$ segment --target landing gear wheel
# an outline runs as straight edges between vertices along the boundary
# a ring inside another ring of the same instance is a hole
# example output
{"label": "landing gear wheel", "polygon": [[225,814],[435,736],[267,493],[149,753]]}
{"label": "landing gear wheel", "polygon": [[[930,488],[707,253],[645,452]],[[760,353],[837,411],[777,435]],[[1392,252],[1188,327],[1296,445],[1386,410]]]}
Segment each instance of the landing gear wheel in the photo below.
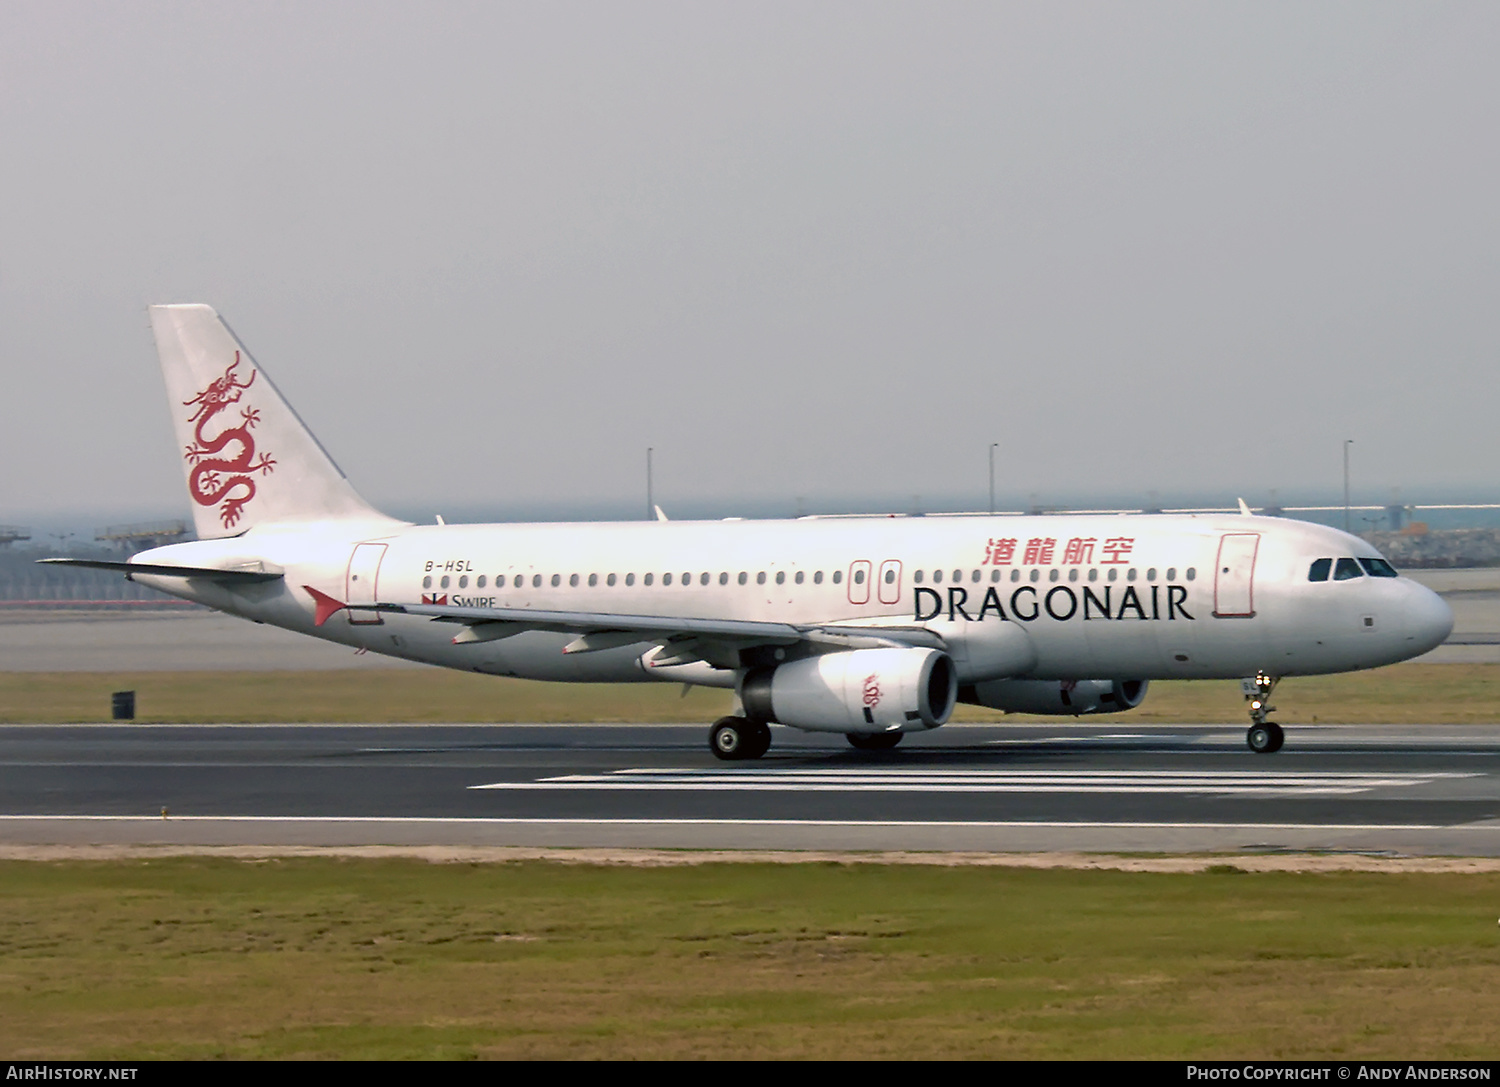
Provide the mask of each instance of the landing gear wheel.
{"label": "landing gear wheel", "polygon": [[1251,750],[1259,754],[1268,754],[1276,752],[1282,747],[1284,740],[1284,733],[1280,725],[1270,722],[1252,724],[1247,733],[1247,743]]}
{"label": "landing gear wheel", "polygon": [[722,760],[735,761],[761,758],[771,745],[771,735],[768,725],[761,721],[738,717],[725,717],[716,722],[710,731],[709,746],[714,755]]}
{"label": "landing gear wheel", "polygon": [[885,733],[847,733],[846,738],[850,745],[860,750],[867,751],[884,751],[894,749],[901,741],[904,734],[900,732],[887,732]]}

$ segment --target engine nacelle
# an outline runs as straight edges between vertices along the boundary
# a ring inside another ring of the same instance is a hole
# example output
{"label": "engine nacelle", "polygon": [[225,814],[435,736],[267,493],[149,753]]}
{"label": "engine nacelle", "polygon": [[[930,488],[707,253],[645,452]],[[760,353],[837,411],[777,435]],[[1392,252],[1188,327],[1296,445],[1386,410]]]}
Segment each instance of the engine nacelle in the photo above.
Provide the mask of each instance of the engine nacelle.
{"label": "engine nacelle", "polygon": [[964,686],[959,693],[960,701],[1012,713],[1026,713],[1044,715],[1079,715],[1116,712],[1135,708],[1144,700],[1148,686],[1147,680],[1092,680],[1076,681],[1003,680]]}
{"label": "engine nacelle", "polygon": [[938,650],[918,648],[883,648],[835,652],[747,672],[739,689],[746,716],[814,731],[851,732],[917,731],[938,727],[947,721],[955,705],[958,690],[956,669],[950,656]]}

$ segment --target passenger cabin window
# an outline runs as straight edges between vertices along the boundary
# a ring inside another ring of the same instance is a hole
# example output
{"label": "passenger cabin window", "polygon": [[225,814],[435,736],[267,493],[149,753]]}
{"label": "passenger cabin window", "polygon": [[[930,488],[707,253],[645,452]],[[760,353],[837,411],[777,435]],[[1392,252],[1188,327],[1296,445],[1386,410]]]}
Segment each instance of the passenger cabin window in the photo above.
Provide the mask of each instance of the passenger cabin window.
{"label": "passenger cabin window", "polygon": [[1312,562],[1308,578],[1309,582],[1323,582],[1327,581],[1331,572],[1333,560],[1329,558],[1320,558]]}
{"label": "passenger cabin window", "polygon": [[1352,558],[1338,558],[1335,569],[1334,580],[1339,581],[1363,577],[1363,572],[1358,562]]}
{"label": "passenger cabin window", "polygon": [[1399,576],[1396,570],[1386,560],[1379,558],[1366,558],[1362,557],[1358,560],[1369,576],[1374,577],[1394,578]]}

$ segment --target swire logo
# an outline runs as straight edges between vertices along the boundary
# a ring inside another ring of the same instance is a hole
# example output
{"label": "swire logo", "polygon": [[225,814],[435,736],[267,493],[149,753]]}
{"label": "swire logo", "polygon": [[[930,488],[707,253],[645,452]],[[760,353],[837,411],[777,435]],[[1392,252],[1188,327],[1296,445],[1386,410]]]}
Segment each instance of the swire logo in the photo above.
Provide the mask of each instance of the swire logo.
{"label": "swire logo", "polygon": [[422,594],[421,601],[423,605],[440,605],[445,606],[449,603],[447,594]]}

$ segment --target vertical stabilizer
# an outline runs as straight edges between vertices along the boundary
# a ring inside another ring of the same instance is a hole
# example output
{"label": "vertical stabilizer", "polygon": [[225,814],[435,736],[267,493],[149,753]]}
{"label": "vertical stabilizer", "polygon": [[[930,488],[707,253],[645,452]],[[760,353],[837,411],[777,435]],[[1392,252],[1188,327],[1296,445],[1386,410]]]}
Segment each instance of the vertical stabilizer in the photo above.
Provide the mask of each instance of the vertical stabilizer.
{"label": "vertical stabilizer", "polygon": [[160,305],[149,309],[199,538],[207,539],[236,536],[257,523],[382,517],[361,498],[265,374],[211,307],[204,305]]}

